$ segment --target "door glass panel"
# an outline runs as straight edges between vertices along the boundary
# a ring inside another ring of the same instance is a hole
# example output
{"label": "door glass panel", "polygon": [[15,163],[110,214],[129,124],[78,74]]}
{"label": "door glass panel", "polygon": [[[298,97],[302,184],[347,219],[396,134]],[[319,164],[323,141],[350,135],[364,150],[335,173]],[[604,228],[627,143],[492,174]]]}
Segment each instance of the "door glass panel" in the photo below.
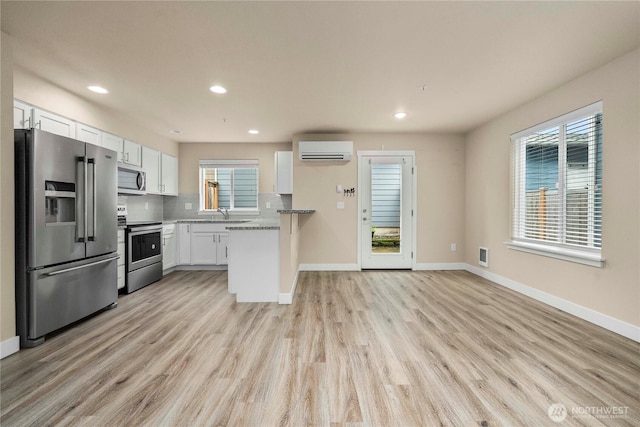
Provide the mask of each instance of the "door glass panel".
{"label": "door glass panel", "polygon": [[400,253],[401,220],[401,198],[402,164],[371,164],[371,222],[372,226],[371,253]]}

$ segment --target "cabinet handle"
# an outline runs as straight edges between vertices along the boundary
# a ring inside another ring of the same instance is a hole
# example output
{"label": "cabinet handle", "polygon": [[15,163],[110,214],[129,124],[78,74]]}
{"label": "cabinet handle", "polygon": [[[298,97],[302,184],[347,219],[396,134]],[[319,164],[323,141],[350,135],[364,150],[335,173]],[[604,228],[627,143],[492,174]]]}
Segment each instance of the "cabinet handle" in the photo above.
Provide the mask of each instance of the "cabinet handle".
{"label": "cabinet handle", "polygon": [[29,125],[31,121],[31,118],[30,117],[26,118],[23,122],[23,128],[25,129],[29,129]]}
{"label": "cabinet handle", "polygon": [[225,249],[225,257],[228,258],[228,246],[226,246]]}
{"label": "cabinet handle", "polygon": [[127,163],[129,160],[129,152],[127,152],[125,153],[126,159]]}
{"label": "cabinet handle", "polygon": [[35,125],[34,127],[38,127],[36,128],[41,129],[41,121],[38,121]]}
{"label": "cabinet handle", "polygon": [[191,232],[190,231],[190,226],[188,223],[187,228],[187,233]]}

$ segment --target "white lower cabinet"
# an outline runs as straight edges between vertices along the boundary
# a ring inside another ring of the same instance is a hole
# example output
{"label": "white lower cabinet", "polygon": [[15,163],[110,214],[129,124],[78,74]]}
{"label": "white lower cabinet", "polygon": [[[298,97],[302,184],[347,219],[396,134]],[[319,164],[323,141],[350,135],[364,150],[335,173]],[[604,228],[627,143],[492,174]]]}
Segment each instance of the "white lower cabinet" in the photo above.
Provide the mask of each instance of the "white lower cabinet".
{"label": "white lower cabinet", "polygon": [[117,250],[119,257],[117,264],[117,285],[118,289],[124,288],[125,284],[125,265],[126,261],[125,256],[125,230],[119,228],[117,238]]}
{"label": "white lower cabinet", "polygon": [[163,227],[163,271],[166,271],[175,267],[177,260],[177,249],[176,242],[177,244],[176,231],[176,224],[164,224]]}
{"label": "white lower cabinet", "polygon": [[191,224],[186,223],[182,223],[177,225],[178,232],[177,239],[177,263],[180,265],[191,265]]}
{"label": "white lower cabinet", "polygon": [[229,252],[228,246],[229,238],[228,232],[218,233],[217,256],[217,265],[228,265],[228,250]]}
{"label": "white lower cabinet", "polygon": [[[210,232],[198,231],[194,231],[191,236],[191,264],[196,265],[215,265],[217,261],[217,243],[216,239],[217,237],[216,233]],[[197,227],[193,226],[194,230]]]}
{"label": "white lower cabinet", "polygon": [[228,233],[225,229],[225,224],[189,223],[185,224],[178,224],[178,265],[227,265],[228,253]]}

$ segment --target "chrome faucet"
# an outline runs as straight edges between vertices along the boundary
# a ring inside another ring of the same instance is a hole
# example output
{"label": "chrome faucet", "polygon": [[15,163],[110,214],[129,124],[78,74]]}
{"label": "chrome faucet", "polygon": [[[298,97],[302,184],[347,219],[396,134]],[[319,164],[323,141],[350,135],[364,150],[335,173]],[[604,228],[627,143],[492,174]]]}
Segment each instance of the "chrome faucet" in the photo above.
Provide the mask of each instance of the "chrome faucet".
{"label": "chrome faucet", "polygon": [[229,220],[230,216],[227,209],[225,208],[218,208],[217,211],[221,213],[223,216],[224,220]]}

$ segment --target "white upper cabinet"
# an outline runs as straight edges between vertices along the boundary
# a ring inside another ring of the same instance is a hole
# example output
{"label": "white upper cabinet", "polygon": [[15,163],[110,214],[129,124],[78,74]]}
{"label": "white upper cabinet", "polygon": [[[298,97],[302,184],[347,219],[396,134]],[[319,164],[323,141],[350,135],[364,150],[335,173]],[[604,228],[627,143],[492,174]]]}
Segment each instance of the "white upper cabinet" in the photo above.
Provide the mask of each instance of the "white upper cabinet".
{"label": "white upper cabinet", "polygon": [[123,162],[132,165],[137,166],[141,166],[142,160],[141,145],[131,141],[125,139],[123,146]]}
{"label": "white upper cabinet", "polygon": [[102,137],[102,146],[109,149],[116,151],[118,155],[117,162],[123,162],[123,154],[124,138],[105,132],[103,132]]}
{"label": "white upper cabinet", "polygon": [[76,123],[76,139],[88,143],[99,146],[102,146],[102,131],[91,127],[81,123]]}
{"label": "white upper cabinet", "polygon": [[147,173],[147,193],[156,194],[178,196],[178,158],[147,147],[124,138],[63,117],[18,100],[14,99],[13,118],[14,129],[26,129],[35,128],[113,150],[117,153],[117,161],[144,168]]}
{"label": "white upper cabinet", "polygon": [[16,100],[14,100],[13,117],[14,129],[29,129],[32,125],[32,117],[33,107],[29,105]]}
{"label": "white upper cabinet", "polygon": [[290,151],[277,151],[275,154],[275,179],[274,192],[280,194],[292,194],[293,186],[293,153]]}
{"label": "white upper cabinet", "polygon": [[167,195],[178,195],[178,159],[175,157],[161,152],[161,182],[162,194]]}
{"label": "white upper cabinet", "polygon": [[34,126],[37,129],[43,130],[51,133],[72,138],[76,138],[76,124],[74,121],[38,108],[34,108],[33,112]]}
{"label": "white upper cabinet", "polygon": [[160,152],[156,150],[143,146],[142,149],[142,167],[146,172],[146,191],[150,194],[162,194],[161,179]]}
{"label": "white upper cabinet", "polygon": [[178,165],[177,158],[143,146],[142,149],[142,166],[145,170],[147,175],[147,193],[153,194],[174,195],[178,195]]}

